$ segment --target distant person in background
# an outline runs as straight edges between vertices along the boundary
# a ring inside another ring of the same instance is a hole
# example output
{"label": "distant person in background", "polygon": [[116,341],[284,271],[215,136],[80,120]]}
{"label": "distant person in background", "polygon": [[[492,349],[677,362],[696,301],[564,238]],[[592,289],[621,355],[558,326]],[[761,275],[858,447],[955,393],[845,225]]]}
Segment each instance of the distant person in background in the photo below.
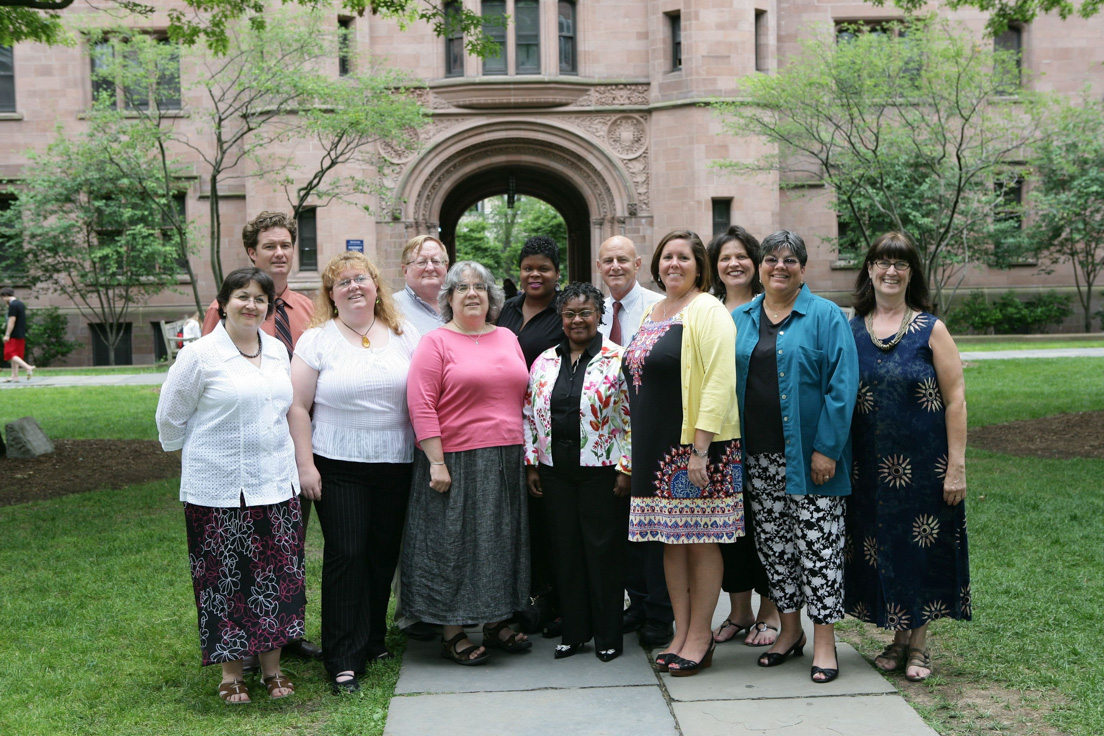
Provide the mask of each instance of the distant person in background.
{"label": "distant person in background", "polygon": [[[278,339],[284,346],[290,359],[298,338],[306,328],[313,315],[313,304],[310,298],[289,288],[288,281],[293,265],[298,224],[293,217],[281,212],[263,211],[243,227],[242,238],[246,252],[254,266],[265,272],[273,280],[275,291],[275,305],[259,328],[264,332]],[[322,648],[304,639],[291,642],[283,648],[286,654],[306,659],[322,659]],[[211,333],[220,320],[217,300],[208,307],[204,320],[202,332],[206,335]],[[302,498],[303,528],[307,529],[310,519],[311,503],[309,499]]]}
{"label": "distant person in background", "polygon": [[189,558],[198,617],[202,665],[221,664],[222,680],[217,692],[225,703],[250,703],[250,693],[242,676],[245,656],[258,656],[264,685],[273,700],[291,695],[295,688],[280,670],[281,647],[303,636],[305,604],[304,530],[299,500],[299,478],[287,416],[293,398],[287,351],[279,341],[261,332],[260,326],[274,309],[275,290],[272,279],[258,268],[242,268],[229,273],[216,298],[223,318],[209,335],[185,346],[170,369],[160,394],[156,415],[160,441],[165,451],[182,450],[180,498],[184,503]]}
{"label": "distant person in background", "polygon": [[932,664],[926,638],[929,622],[941,618],[972,619],[965,503],[966,492],[965,455],[967,427],[964,377],[958,350],[945,324],[929,312],[927,282],[916,246],[905,233],[889,232],[876,239],[867,254],[856,284],[852,330],[859,357],[859,390],[852,426],[854,449],[853,491],[847,503],[847,549],[844,580],[846,608],[853,617],[894,631],[894,640],[873,662],[885,672],[903,669],[907,680],[919,682],[932,676]]}
{"label": "distant person in background", "polygon": [[[639,328],[644,314],[656,303],[663,299],[663,294],[644,288],[636,279],[642,261],[632,241],[624,236],[614,236],[603,242],[599,249],[596,265],[601,278],[610,293],[604,300],[604,310],[599,330],[602,335],[620,346],[628,346]],[[663,543],[654,541],[646,542],[626,541],[627,551],[625,587],[630,603],[623,613],[622,629],[626,633],[639,630],[639,642],[648,647],[666,644],[672,637],[674,620],[663,567]]]}
{"label": "distant person in background", "polygon": [[181,336],[186,343],[196,339],[202,336],[202,329],[199,320],[200,316],[198,311],[187,317],[182,328]]}
{"label": "distant person in background", "polygon": [[514,297],[518,294],[518,288],[515,282],[509,278],[505,278],[503,281],[503,290],[505,299],[510,299]]}
{"label": "distant person in background", "polygon": [[32,378],[36,368],[25,361],[26,318],[26,308],[22,301],[15,298],[13,287],[4,287],[0,292],[0,296],[7,306],[7,316],[3,338],[4,348],[4,359],[11,363],[11,375],[4,382],[13,382],[18,381],[20,366],[26,371],[28,381]]}
{"label": "distant person in background", "polygon": [[402,269],[406,286],[393,294],[392,298],[397,309],[423,335],[443,324],[438,305],[438,296],[449,267],[448,253],[440,241],[429,235],[420,235],[412,238],[406,243],[401,254]]}

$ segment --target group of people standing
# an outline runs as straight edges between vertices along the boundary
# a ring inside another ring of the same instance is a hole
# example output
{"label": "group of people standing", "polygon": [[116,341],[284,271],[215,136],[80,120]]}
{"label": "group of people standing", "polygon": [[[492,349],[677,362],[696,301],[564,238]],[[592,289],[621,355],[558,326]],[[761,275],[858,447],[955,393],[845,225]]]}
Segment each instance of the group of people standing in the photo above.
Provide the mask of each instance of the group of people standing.
{"label": "group of people standing", "polygon": [[[627,630],[658,649],[655,667],[681,678],[710,667],[715,646],[746,632],[745,644],[769,647],[757,663],[772,667],[803,653],[802,607],[814,623],[812,680],[827,683],[839,675],[832,627],[846,612],[898,632],[875,664],[922,680],[932,672],[924,634],[931,619],[970,617],[964,498],[965,405],[958,353],[944,325],[930,314],[917,251],[905,235],[891,233],[874,242],[858,279],[854,321],[803,283],[807,254],[801,237],[783,230],[760,242],[736,227],[706,245],[692,231],[674,231],[659,241],[649,267],[659,293],[636,282],[641,260],[630,240],[615,236],[601,245],[597,265],[609,297],[587,282],[560,286],[559,249],[550,238],[530,238],[519,255],[519,294],[507,300],[489,270],[473,260],[450,265],[444,245],[429,235],[412,239],[401,254],[406,287],[392,296],[372,262],[358,252],[341,253],[326,266],[315,305],[286,287],[296,241],[293,219],[264,212],[242,232],[253,267],[229,274],[204,325],[205,336],[182,350],[163,387],[157,418],[164,449],[183,449],[181,482],[204,664],[222,664],[221,698],[230,703],[250,702],[242,660],[256,654],[267,693],[275,699],[294,692],[279,666],[281,648],[323,659],[335,693],[354,692],[367,665],[392,656],[385,645],[387,607],[395,574],[396,618],[410,630],[440,630],[441,656],[463,666],[484,664],[493,649],[513,655],[533,648],[519,616],[537,596],[553,600],[544,635],[559,637],[555,658],[574,656],[594,641],[594,655],[604,663],[621,655]],[[303,532],[313,502],[324,537],[321,652],[304,639]],[[721,587],[730,593],[731,612],[717,632],[709,629]],[[757,614],[751,613],[751,589],[763,597]],[[471,623],[483,624],[481,637],[468,637]]]}

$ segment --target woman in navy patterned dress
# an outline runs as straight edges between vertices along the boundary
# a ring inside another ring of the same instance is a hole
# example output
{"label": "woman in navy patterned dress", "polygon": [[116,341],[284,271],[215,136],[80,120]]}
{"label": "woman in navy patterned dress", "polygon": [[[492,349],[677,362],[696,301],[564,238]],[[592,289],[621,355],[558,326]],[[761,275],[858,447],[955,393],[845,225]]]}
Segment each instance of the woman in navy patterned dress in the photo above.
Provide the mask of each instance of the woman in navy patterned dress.
{"label": "woman in navy patterned dress", "polygon": [[880,236],[870,248],[856,286],[856,315],[851,321],[860,361],[860,383],[853,423],[853,491],[847,510],[845,593],[847,611],[855,617],[895,631],[895,639],[874,661],[883,672],[904,668],[907,679],[921,682],[933,673],[926,638],[928,623],[939,618],[971,619],[971,603],[965,511],[965,476],[966,414],[963,373],[957,348],[945,325],[928,311],[928,292],[917,249],[906,234],[893,232]]}

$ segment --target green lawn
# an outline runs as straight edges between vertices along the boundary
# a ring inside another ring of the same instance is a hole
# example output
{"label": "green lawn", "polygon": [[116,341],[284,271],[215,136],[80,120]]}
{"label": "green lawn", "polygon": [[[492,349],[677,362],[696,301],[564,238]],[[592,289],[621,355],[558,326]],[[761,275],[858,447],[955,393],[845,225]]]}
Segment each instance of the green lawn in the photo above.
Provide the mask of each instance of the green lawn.
{"label": "green lawn", "polygon": [[[195,612],[187,566],[182,516],[174,482],[161,482],[0,509],[0,639],[6,646],[0,673],[0,734],[226,734],[256,731],[268,734],[381,734],[399,666],[397,661],[374,667],[360,699],[330,697],[321,665],[287,661],[287,670],[298,687],[295,697],[274,704],[261,695],[249,708],[224,708],[215,695],[218,671],[198,667]],[[970,450],[968,466],[974,621],[933,623],[932,642],[938,675],[921,688],[903,688],[932,726],[944,734],[969,734],[1058,732],[1087,736],[1104,732],[1104,667],[1096,644],[1104,601],[1104,460],[1041,460]],[[1104,361],[1097,359],[983,361],[965,370],[971,427],[1104,407]],[[30,413],[57,438],[152,438],[156,389],[149,387],[89,387],[0,393],[0,422]],[[308,537],[308,633],[317,641],[321,539],[315,523]],[[878,651],[867,629],[852,621],[840,627],[844,635],[865,637],[861,649],[870,656]],[[1017,716],[1001,712],[1006,698],[1013,698]],[[401,636],[392,635],[391,646],[401,653]]]}

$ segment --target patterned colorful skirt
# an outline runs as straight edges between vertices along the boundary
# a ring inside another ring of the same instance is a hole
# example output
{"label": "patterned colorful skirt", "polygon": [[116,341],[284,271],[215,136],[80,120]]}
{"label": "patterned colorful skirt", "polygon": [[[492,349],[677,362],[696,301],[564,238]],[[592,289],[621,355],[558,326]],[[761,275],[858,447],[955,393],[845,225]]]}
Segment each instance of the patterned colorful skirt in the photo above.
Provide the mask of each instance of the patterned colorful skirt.
{"label": "patterned colorful skirt", "polygon": [[190,564],[198,617],[203,666],[233,661],[272,650],[303,637],[305,605],[304,531],[299,497],[275,504],[240,508],[210,507],[184,503]]}
{"label": "patterned colorful skirt", "polygon": [[727,440],[710,444],[708,465],[710,482],[707,488],[698,488],[688,479],[688,466],[691,455],[691,445],[675,445],[659,459],[654,468],[637,466],[634,458],[634,472],[654,473],[651,485],[652,495],[637,495],[638,484],[634,483],[634,494],[631,500],[629,530],[629,541],[657,541],[670,544],[713,543],[731,543],[744,534],[743,478],[739,440]]}

